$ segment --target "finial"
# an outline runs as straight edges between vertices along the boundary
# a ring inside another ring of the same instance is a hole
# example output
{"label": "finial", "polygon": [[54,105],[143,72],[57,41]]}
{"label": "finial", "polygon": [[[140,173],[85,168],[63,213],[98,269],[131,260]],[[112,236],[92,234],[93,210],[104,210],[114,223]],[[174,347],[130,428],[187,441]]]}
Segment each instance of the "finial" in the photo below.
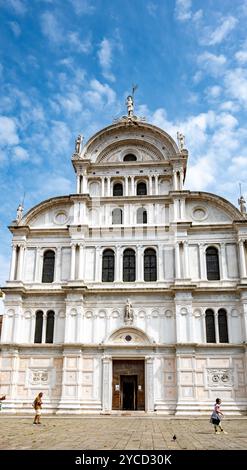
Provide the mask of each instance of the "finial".
{"label": "finial", "polygon": [[246,214],[246,202],[242,194],[241,183],[239,183],[240,196],[238,200],[239,208],[240,206],[240,211],[242,214]]}
{"label": "finial", "polygon": [[80,154],[81,152],[81,148],[83,140],[83,136],[80,134],[79,134],[75,142],[75,152],[76,154]]}
{"label": "finial", "polygon": [[181,132],[177,131],[177,136],[178,146],[180,151],[184,149],[185,139],[185,137]]}

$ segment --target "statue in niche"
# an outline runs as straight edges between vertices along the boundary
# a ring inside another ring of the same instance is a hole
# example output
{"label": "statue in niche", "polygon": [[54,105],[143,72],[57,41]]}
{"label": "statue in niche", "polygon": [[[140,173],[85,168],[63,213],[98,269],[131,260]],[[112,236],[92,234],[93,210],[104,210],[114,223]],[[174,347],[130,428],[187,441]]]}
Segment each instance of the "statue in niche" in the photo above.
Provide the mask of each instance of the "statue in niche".
{"label": "statue in niche", "polygon": [[75,145],[75,152],[76,154],[80,154],[81,152],[81,148],[83,140],[83,136],[79,134],[76,140]]}
{"label": "statue in niche", "polygon": [[133,321],[133,311],[132,304],[131,304],[129,299],[128,298],[125,306],[124,319],[125,323],[132,323]]}
{"label": "statue in niche", "polygon": [[178,131],[177,133],[177,137],[178,145],[180,151],[184,149],[185,141],[185,137],[182,133]]}

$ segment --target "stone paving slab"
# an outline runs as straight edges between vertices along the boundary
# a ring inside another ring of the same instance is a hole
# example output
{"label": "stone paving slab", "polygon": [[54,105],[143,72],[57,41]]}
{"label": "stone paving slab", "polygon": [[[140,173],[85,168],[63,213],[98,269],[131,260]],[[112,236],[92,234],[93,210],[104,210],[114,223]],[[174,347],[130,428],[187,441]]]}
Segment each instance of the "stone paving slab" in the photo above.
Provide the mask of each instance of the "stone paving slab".
{"label": "stone paving slab", "polygon": [[[224,419],[224,428],[228,433],[227,435],[222,433],[215,435],[213,427],[209,422],[209,418],[200,418],[186,419],[167,417],[103,416],[41,416],[42,425],[32,425],[33,417],[0,415],[1,436],[0,449],[10,450],[14,449],[25,450],[43,450],[47,449],[52,450],[140,450],[214,450],[247,450],[247,420],[241,417]],[[177,438],[175,442],[171,439],[175,433]]]}

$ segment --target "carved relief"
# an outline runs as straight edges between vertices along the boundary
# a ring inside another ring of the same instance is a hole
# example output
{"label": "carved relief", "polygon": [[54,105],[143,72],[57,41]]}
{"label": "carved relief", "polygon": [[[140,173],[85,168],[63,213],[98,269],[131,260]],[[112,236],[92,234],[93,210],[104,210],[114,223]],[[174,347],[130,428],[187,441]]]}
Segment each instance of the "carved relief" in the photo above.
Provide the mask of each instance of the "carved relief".
{"label": "carved relief", "polygon": [[30,381],[31,385],[47,385],[49,381],[49,371],[47,370],[31,370],[30,373]]}
{"label": "carved relief", "polygon": [[225,387],[233,387],[234,383],[233,382],[233,373],[232,369],[207,369],[207,381],[209,386],[212,387],[216,388],[216,387],[220,388]]}

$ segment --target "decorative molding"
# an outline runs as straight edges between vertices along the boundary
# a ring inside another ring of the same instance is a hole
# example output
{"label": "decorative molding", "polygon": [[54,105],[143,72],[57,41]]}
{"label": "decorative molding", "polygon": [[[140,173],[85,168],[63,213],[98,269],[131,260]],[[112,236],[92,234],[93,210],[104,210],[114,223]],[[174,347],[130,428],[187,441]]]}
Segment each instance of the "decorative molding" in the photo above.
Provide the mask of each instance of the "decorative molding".
{"label": "decorative molding", "polygon": [[215,388],[221,388],[230,387],[232,388],[234,384],[233,369],[227,368],[221,368],[215,369],[207,368],[207,381],[209,386]]}
{"label": "decorative molding", "polygon": [[49,379],[50,371],[47,369],[38,370],[34,370],[30,369],[30,372],[29,381],[31,385],[40,385],[38,386],[46,385],[49,383]]}

